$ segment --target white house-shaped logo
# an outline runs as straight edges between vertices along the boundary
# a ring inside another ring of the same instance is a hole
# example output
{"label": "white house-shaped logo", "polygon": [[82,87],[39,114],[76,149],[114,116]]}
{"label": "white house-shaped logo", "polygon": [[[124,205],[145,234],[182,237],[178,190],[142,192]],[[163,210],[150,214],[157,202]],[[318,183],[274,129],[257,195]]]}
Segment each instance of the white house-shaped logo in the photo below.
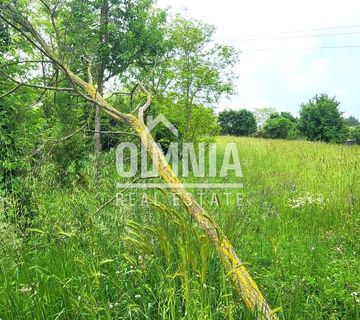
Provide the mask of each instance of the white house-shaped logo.
{"label": "white house-shaped logo", "polygon": [[150,132],[151,131],[159,124],[161,123],[176,137],[180,136],[179,135],[179,133],[177,129],[164,115],[160,114],[155,119],[151,116],[148,116],[147,119],[147,126]]}

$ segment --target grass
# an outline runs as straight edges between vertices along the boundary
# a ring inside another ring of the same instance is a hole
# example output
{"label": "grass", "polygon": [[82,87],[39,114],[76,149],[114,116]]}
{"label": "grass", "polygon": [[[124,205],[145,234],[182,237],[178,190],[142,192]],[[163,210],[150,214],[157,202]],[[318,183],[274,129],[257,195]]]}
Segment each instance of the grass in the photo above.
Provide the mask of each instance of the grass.
{"label": "grass", "polygon": [[[84,172],[87,183],[62,189],[47,175],[28,182],[33,192],[33,203],[36,214],[26,239],[20,239],[12,226],[0,219],[0,319],[235,319],[251,319],[224,272],[221,264],[207,240],[182,207],[173,205],[170,195],[159,192],[157,204],[140,206],[140,197],[135,194],[135,205],[117,206],[114,201],[94,215],[98,207],[114,196],[117,181],[114,154],[104,155],[101,189],[96,185],[90,163]],[[235,196],[231,195],[227,206],[222,189],[216,192],[217,205],[211,204],[212,194],[204,195],[204,204],[232,242],[272,307],[282,307],[278,314],[283,319],[360,319],[360,148],[316,143],[266,140],[244,138],[222,137],[218,139],[220,160],[227,141],[238,145],[244,178],[229,177],[215,182],[242,182],[244,186],[239,206],[235,205]],[[154,197],[153,192],[148,192],[149,199]],[[192,183],[201,179],[189,178]]]}

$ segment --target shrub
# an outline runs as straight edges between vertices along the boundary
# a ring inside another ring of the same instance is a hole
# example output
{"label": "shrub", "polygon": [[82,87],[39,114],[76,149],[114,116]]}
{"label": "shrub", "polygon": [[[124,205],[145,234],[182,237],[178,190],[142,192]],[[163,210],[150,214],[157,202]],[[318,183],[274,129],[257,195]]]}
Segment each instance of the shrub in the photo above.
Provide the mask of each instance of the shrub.
{"label": "shrub", "polygon": [[284,139],[288,138],[289,134],[289,133],[294,127],[294,125],[292,121],[287,118],[281,116],[273,118],[269,118],[265,124],[264,129],[267,137],[274,139]]}

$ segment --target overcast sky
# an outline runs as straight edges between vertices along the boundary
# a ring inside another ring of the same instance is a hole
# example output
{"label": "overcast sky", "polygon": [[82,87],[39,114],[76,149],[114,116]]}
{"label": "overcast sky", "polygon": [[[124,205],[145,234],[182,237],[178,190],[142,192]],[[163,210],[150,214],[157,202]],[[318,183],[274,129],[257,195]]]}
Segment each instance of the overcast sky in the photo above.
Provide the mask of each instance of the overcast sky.
{"label": "overcast sky", "polygon": [[[241,52],[239,64],[236,71],[240,79],[236,82],[237,96],[221,102],[219,109],[230,108],[234,109],[262,107],[273,107],[280,111],[290,111],[297,115],[301,103],[307,101],[316,94],[326,93],[341,102],[340,108],[347,115],[353,115],[360,119],[360,1],[352,0],[314,0],[288,1],[282,0],[264,1],[254,0],[250,1],[232,0],[157,0],[161,7],[171,7],[171,11],[214,25],[217,29],[215,41],[233,46]],[[358,48],[348,48],[324,49],[332,46],[359,46]],[[304,50],[276,50],[284,48],[315,48]],[[328,34],[339,34],[332,37]]]}

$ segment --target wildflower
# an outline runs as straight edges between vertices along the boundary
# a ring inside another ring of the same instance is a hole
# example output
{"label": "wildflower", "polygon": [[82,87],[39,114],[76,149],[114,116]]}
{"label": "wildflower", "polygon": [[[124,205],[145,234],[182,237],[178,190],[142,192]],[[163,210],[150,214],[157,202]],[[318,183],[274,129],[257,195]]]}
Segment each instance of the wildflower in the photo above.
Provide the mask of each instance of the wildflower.
{"label": "wildflower", "polygon": [[19,291],[23,293],[30,292],[32,291],[32,288],[30,287],[22,287],[24,288],[20,288]]}
{"label": "wildflower", "polygon": [[289,199],[289,207],[293,209],[294,209],[303,208],[301,207],[316,205],[322,208],[325,202],[324,197],[321,195],[313,195],[313,197],[310,193],[306,193],[304,196],[297,198],[293,199]]}
{"label": "wildflower", "polygon": [[311,251],[314,251],[315,250],[315,246],[314,245],[311,249]]}
{"label": "wildflower", "polygon": [[113,309],[114,305],[110,303],[109,306],[110,309]]}
{"label": "wildflower", "polygon": [[342,254],[343,253],[343,249],[344,249],[342,245],[340,244],[341,245],[337,246],[335,250]]}
{"label": "wildflower", "polygon": [[77,297],[78,301],[79,301],[83,298],[80,296]]}
{"label": "wildflower", "polygon": [[359,295],[359,293],[357,292],[353,292],[352,291],[351,296],[356,297],[360,296]]}
{"label": "wildflower", "polygon": [[137,299],[141,298],[141,295],[137,294],[136,296],[135,294],[135,299]]}

